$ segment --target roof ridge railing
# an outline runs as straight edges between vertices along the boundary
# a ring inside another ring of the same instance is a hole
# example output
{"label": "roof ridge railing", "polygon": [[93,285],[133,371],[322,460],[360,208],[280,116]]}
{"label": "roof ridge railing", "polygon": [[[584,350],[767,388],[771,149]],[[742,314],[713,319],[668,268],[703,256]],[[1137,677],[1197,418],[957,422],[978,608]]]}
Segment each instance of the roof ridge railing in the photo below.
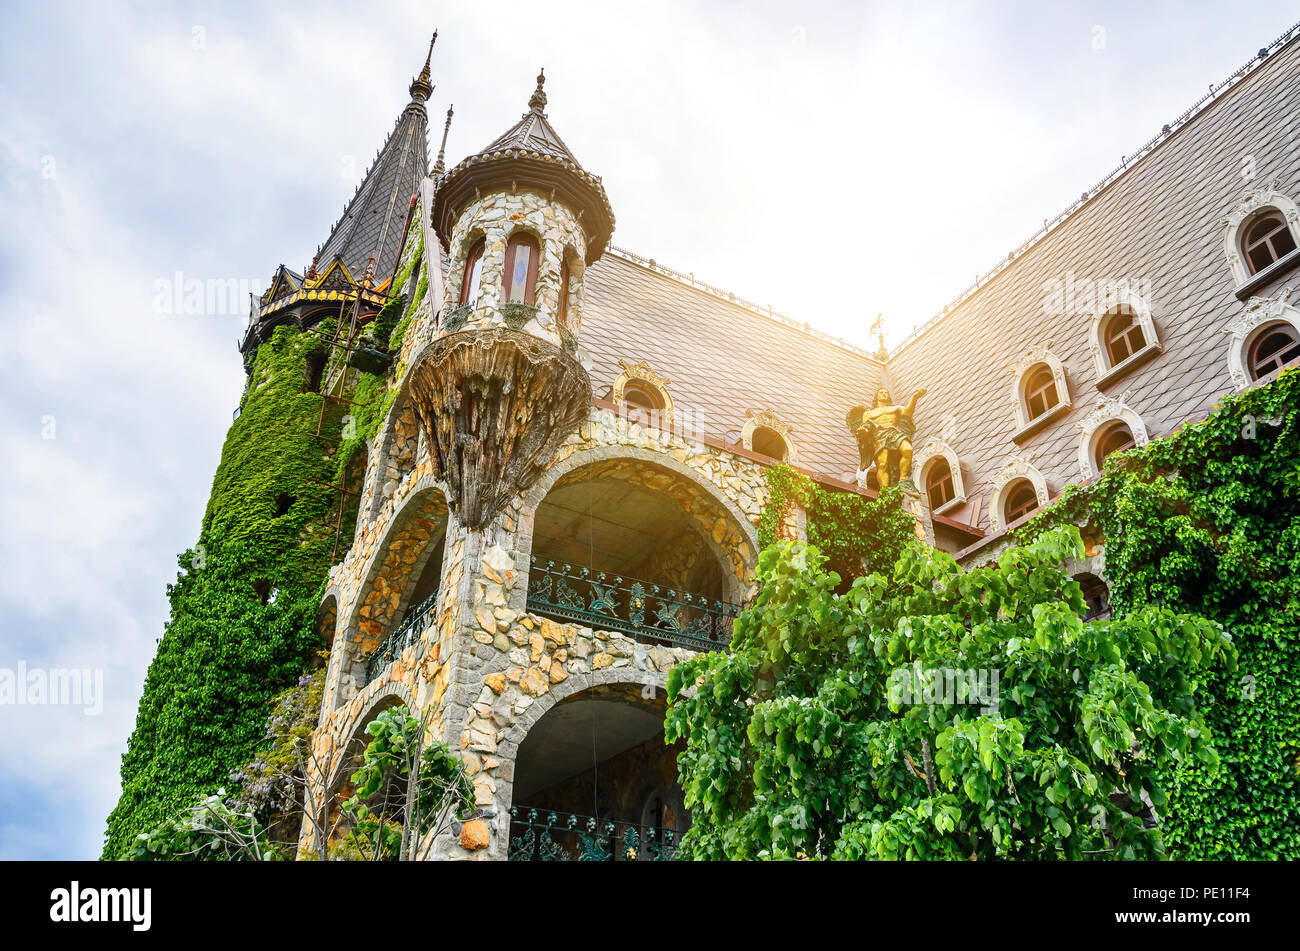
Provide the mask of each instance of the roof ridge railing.
{"label": "roof ridge railing", "polygon": [[1134,152],[1121,158],[1121,163],[1083,192],[1080,197],[1051,219],[1044,219],[1044,225],[993,267],[980,275],[937,313],[916,327],[891,349],[891,355],[897,354],[938,321],[953,311],[1020,256],[1040,241],[1061,223],[1117,179],[1196,116],[1225,89],[1237,84],[1254,72],[1279,49],[1290,41],[1300,28],[1298,20],[1226,79],[1214,85],[1190,107]]}
{"label": "roof ridge railing", "polygon": [[658,263],[655,259],[645,257],[622,247],[610,244],[606,250],[653,271],[710,294],[742,308],[856,354],[864,356],[879,363],[878,357],[865,349],[819,329],[806,322],[798,321],[774,310],[770,305],[760,305],[724,289],[695,278],[694,274],[681,272]]}

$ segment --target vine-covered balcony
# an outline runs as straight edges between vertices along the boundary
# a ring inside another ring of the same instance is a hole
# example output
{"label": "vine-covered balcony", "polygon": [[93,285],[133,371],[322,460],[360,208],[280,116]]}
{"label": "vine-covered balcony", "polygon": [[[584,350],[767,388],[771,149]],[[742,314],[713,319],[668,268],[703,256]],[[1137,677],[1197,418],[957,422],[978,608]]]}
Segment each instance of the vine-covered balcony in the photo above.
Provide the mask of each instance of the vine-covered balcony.
{"label": "vine-covered balcony", "polygon": [[508,858],[512,861],[660,861],[673,859],[678,847],[677,836],[672,830],[632,824],[624,821],[602,820],[576,814],[513,806]]}
{"label": "vine-covered balcony", "polygon": [[371,683],[400,655],[405,648],[415,643],[423,632],[428,619],[433,615],[437,600],[437,589],[432,594],[419,603],[406,617],[384,640],[377,649],[365,658],[365,684]]}
{"label": "vine-covered balcony", "polygon": [[641,580],[541,556],[532,557],[527,602],[529,612],[559,621],[628,634],[640,641],[678,646],[700,651],[723,650],[730,644],[733,620],[739,612],[735,604]]}

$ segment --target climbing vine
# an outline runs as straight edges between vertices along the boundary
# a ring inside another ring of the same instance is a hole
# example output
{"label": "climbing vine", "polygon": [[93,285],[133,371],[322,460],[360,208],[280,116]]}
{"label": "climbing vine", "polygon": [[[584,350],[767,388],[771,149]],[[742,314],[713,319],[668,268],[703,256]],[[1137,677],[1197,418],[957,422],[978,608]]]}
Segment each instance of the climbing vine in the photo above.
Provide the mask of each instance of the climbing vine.
{"label": "climbing vine", "polygon": [[1154,606],[1198,614],[1224,624],[1240,653],[1238,671],[1216,670],[1204,687],[1213,701],[1203,706],[1222,762],[1217,772],[1193,761],[1169,769],[1170,802],[1160,817],[1171,853],[1188,858],[1300,858],[1300,668],[1300,405],[1300,373],[1292,370],[1268,384],[1225,399],[1205,421],[1184,426],[1178,433],[1111,457],[1096,483],[1067,489],[1059,501],[1018,531],[1023,540],[1065,523],[1079,524],[1105,539],[1105,575],[1117,617]]}
{"label": "climbing vine", "polygon": [[761,515],[757,528],[760,548],[766,548],[779,539],[782,524],[795,504],[806,512],[807,540],[829,558],[829,568],[837,573],[845,585],[861,575],[886,570],[892,566],[908,540],[914,538],[914,519],[902,509],[900,490],[891,487],[874,499],[856,493],[826,489],[788,465],[779,464],[766,471],[770,500]]}

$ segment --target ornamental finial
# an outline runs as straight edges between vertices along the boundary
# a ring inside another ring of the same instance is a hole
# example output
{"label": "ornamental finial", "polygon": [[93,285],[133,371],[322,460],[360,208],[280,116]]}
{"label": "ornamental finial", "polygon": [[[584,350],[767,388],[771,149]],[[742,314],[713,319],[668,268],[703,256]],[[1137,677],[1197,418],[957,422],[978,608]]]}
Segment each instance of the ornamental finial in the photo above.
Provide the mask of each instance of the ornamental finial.
{"label": "ornamental finial", "polygon": [[430,78],[431,57],[438,34],[435,29],[431,40],[426,60],[420,73],[412,83],[409,90],[412,99],[423,102],[428,100],[432,94],[433,88]]}
{"label": "ornamental finial", "polygon": [[531,111],[543,114],[547,102],[547,98],[543,88],[545,80],[544,71],[544,66],[539,71],[536,88],[529,100],[529,107]]}
{"label": "ornamental finial", "polygon": [[447,112],[441,144],[437,158],[433,170],[433,176],[436,180],[441,177],[445,168],[444,162],[445,158],[445,152],[448,134],[453,115],[454,105],[450,105]]}

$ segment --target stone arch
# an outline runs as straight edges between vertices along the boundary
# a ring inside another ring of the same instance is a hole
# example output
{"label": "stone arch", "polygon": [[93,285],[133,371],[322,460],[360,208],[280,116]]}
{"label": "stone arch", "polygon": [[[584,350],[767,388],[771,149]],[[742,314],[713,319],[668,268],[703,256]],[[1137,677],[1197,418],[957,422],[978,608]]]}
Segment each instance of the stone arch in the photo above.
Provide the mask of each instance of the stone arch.
{"label": "stone arch", "polygon": [[[593,671],[584,676],[575,676],[555,685],[536,699],[521,713],[517,715],[498,741],[497,757],[504,762],[515,762],[521,745],[538,722],[559,703],[578,694],[605,686],[629,686],[643,690],[650,688],[666,696],[667,673],[632,667],[621,667]],[[496,783],[497,799],[507,816],[512,803],[514,776],[508,778],[498,777]]]}
{"label": "stone arch", "polygon": [[1237,390],[1245,390],[1252,385],[1250,369],[1247,365],[1249,345],[1261,329],[1267,326],[1280,323],[1290,324],[1300,334],[1300,310],[1288,303],[1293,288],[1287,286],[1274,298],[1251,297],[1242,313],[1227,325],[1224,330],[1230,337],[1228,356],[1228,371]]}
{"label": "stone arch", "polygon": [[1125,402],[1127,394],[1118,399],[1104,400],[1080,423],[1080,439],[1078,447],[1078,459],[1083,479],[1090,480],[1097,474],[1098,468],[1095,463],[1097,440],[1110,423],[1121,422],[1128,426],[1137,446],[1143,446],[1150,440],[1145,425],[1140,415]]}
{"label": "stone arch", "polygon": [[375,540],[373,553],[360,574],[364,579],[336,640],[335,652],[339,673],[334,706],[344,702],[349,692],[347,678],[357,687],[364,685],[365,660],[401,622],[404,612],[413,606],[411,600],[426,564],[435,556],[440,559],[445,555],[449,510],[442,486],[426,475],[415,484],[393,513],[381,536]]}
{"label": "stone arch", "polygon": [[[1037,426],[1064,411],[1071,404],[1064,364],[1048,347],[1032,346],[1024,352],[1012,372],[1011,392],[1018,432]],[[1028,408],[1025,389],[1032,372],[1042,364],[1050,370],[1055,386],[1057,404],[1047,412],[1031,418]]]}
{"label": "stone arch", "polygon": [[1010,459],[994,478],[991,484],[989,514],[993,532],[1005,531],[1006,525],[1003,508],[1008,488],[1023,478],[1028,480],[1034,487],[1040,509],[1049,502],[1049,493],[1045,478],[1037,468],[1031,464],[1029,455]]}
{"label": "stone arch", "polygon": [[[583,481],[585,476],[595,479],[626,479],[640,472],[654,479],[644,487],[651,492],[665,493],[693,521],[708,549],[723,568],[729,600],[739,603],[748,591],[757,559],[758,545],[755,527],[717,485],[693,468],[667,454],[631,446],[613,446],[576,452],[551,466],[527,494],[521,511],[520,528],[521,539],[519,571],[526,574],[529,567],[538,510],[554,488]],[[512,595],[512,608],[523,611],[527,586],[520,586]]]}
{"label": "stone arch", "polygon": [[1246,192],[1238,204],[1222,221],[1224,226],[1223,243],[1225,253],[1235,281],[1239,286],[1251,280],[1252,275],[1242,247],[1243,230],[1263,213],[1272,210],[1279,211],[1287,223],[1296,244],[1300,247],[1300,207],[1287,195],[1281,192],[1281,179],[1273,179],[1267,186]]}
{"label": "stone arch", "polygon": [[916,482],[925,496],[927,507],[929,498],[927,490],[929,471],[937,460],[943,459],[947,463],[951,476],[954,494],[952,499],[934,511],[939,513],[960,507],[966,500],[963,477],[959,458],[955,450],[945,441],[936,437],[932,437],[916,450],[913,457],[913,470],[917,477]]}

